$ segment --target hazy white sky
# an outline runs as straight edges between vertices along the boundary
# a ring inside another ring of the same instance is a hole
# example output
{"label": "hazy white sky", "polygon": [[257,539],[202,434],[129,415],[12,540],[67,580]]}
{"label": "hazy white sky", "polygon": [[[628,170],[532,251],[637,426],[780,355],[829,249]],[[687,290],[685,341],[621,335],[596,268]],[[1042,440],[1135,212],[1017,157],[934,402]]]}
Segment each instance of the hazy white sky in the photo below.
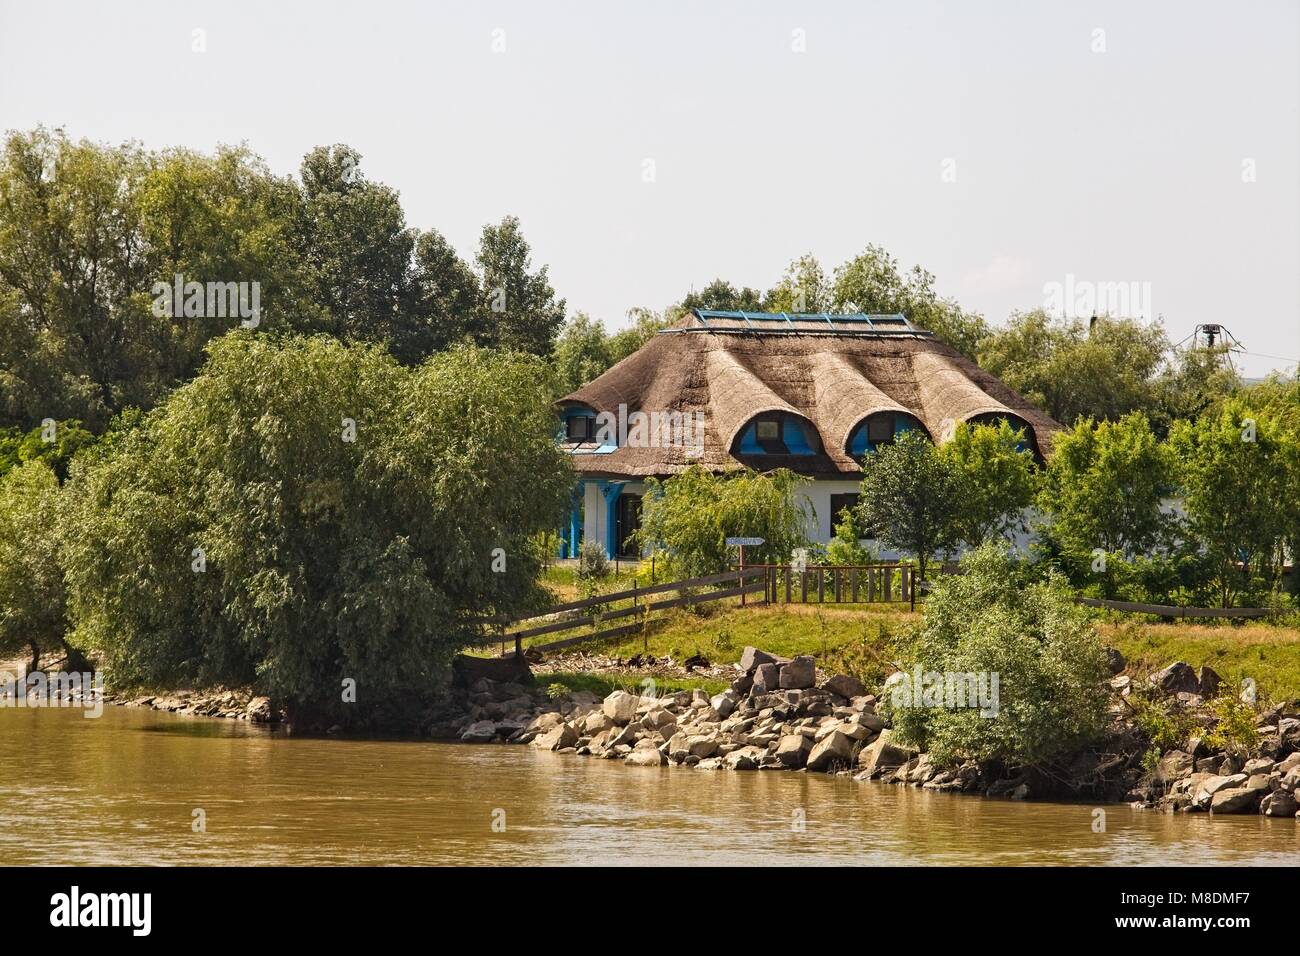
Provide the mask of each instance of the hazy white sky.
{"label": "hazy white sky", "polygon": [[[940,291],[1000,323],[1010,311],[1043,305],[1047,283],[1149,283],[1150,306],[1177,341],[1205,320],[1225,323],[1254,354],[1241,364],[1250,375],[1300,359],[1300,0],[1080,2],[629,2],[86,2],[0,1],[0,128],[62,126],[75,138],[199,148],[246,140],[278,172],[292,172],[312,145],[345,142],[362,152],[364,172],[399,189],[411,225],[438,228],[468,257],[483,223],[514,213],[568,305],[619,325],[630,306],[661,307],[716,277],[767,289],[795,256],[811,251],[829,268],[874,243],[935,273]],[[195,29],[205,30],[206,52],[193,52]]]}

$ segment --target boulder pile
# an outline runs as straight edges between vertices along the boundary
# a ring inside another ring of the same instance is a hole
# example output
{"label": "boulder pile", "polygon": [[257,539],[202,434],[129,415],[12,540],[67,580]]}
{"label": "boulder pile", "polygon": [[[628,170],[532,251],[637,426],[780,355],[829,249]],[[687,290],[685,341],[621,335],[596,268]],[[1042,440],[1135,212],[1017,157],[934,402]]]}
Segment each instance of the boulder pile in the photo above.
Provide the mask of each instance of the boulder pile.
{"label": "boulder pile", "polygon": [[[430,728],[430,735],[480,743],[499,742],[529,744],[541,750],[613,760],[640,767],[690,767],[702,770],[783,770],[834,773],[927,789],[1023,798],[1068,792],[1129,799],[1140,805],[1174,811],[1297,816],[1297,785],[1300,781],[1300,720],[1281,707],[1264,714],[1257,754],[1211,753],[1201,738],[1164,754],[1154,772],[1142,767],[1148,745],[1125,720],[1122,700],[1134,689],[1121,656],[1112,655],[1116,724],[1112,753],[1083,753],[1049,775],[966,762],[944,767],[896,739],[877,709],[878,696],[850,675],[823,675],[809,655],[787,660],[748,646],[733,669],[730,688],[713,696],[700,689],[658,695],[617,690],[603,699],[583,690],[552,697],[543,688],[481,680],[468,689],[455,714]],[[1200,709],[1218,690],[1219,677],[1207,667],[1199,672],[1178,661],[1149,678],[1150,684],[1182,708]],[[1061,769],[1068,778],[1062,792]]]}

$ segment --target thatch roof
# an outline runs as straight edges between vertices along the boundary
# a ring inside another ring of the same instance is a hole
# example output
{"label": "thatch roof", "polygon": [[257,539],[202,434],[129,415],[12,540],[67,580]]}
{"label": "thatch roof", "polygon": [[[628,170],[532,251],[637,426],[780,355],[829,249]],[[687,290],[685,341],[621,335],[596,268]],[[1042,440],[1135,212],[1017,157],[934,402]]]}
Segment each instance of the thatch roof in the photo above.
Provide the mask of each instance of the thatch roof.
{"label": "thatch roof", "polygon": [[[696,311],[675,328],[663,332],[589,384],[560,400],[561,407],[584,406],[599,412],[658,412],[705,413],[704,452],[693,457],[682,447],[621,447],[606,454],[574,454],[573,465],[583,475],[627,478],[670,475],[697,463],[719,473],[747,466],[762,470],[785,467],[810,476],[854,478],[861,467],[846,451],[851,434],[867,416],[885,410],[913,415],[938,442],[950,435],[951,425],[982,415],[1001,415],[1029,424],[1037,453],[1047,456],[1059,424],[932,334],[912,328],[901,316],[764,316]],[[747,424],[762,412],[780,412],[802,421],[821,448],[814,455],[740,455],[736,440]]]}

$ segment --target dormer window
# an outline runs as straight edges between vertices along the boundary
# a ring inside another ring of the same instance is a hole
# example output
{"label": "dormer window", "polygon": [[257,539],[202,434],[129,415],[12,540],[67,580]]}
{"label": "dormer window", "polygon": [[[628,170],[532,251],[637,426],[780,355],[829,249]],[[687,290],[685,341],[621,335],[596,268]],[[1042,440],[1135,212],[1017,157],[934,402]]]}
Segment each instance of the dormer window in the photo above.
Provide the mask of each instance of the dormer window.
{"label": "dormer window", "polygon": [[856,426],[851,434],[846,450],[851,457],[857,459],[885,445],[891,444],[904,432],[922,427],[917,419],[910,415],[902,412],[888,410],[871,414]]}
{"label": "dormer window", "polygon": [[810,439],[810,433],[802,422],[786,414],[774,412],[762,414],[751,421],[740,435],[738,453],[750,455],[810,455],[816,453],[815,439]]}
{"label": "dormer window", "polygon": [[587,415],[574,415],[566,418],[566,438],[571,443],[582,443],[594,441],[596,436],[595,418]]}

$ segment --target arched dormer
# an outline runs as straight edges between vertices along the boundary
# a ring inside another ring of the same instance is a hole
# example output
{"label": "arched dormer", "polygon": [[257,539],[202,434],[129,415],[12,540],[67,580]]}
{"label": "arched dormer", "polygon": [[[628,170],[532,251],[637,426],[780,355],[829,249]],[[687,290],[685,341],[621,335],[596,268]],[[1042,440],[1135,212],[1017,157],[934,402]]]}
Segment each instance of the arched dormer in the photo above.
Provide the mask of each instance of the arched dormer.
{"label": "arched dormer", "polygon": [[867,415],[854,426],[846,443],[845,452],[856,460],[884,445],[893,443],[903,433],[917,429],[929,437],[927,431],[917,417],[907,412],[892,410],[886,410]]}
{"label": "arched dormer", "polygon": [[990,425],[997,428],[1004,420],[1013,429],[1022,432],[1022,439],[1017,446],[1018,451],[1031,451],[1037,460],[1042,461],[1041,453],[1038,447],[1033,427],[1027,421],[1013,413],[990,412],[973,415],[965,421],[970,425]]}
{"label": "arched dormer", "polygon": [[616,431],[607,426],[601,429],[602,420],[594,408],[580,403],[568,403],[560,409],[560,422],[556,440],[572,453],[583,453],[606,454],[617,449],[617,438]]}
{"label": "arched dormer", "polygon": [[738,455],[815,455],[821,451],[820,437],[811,422],[801,416],[778,410],[762,412],[754,416],[741,428],[733,446],[732,453]]}

